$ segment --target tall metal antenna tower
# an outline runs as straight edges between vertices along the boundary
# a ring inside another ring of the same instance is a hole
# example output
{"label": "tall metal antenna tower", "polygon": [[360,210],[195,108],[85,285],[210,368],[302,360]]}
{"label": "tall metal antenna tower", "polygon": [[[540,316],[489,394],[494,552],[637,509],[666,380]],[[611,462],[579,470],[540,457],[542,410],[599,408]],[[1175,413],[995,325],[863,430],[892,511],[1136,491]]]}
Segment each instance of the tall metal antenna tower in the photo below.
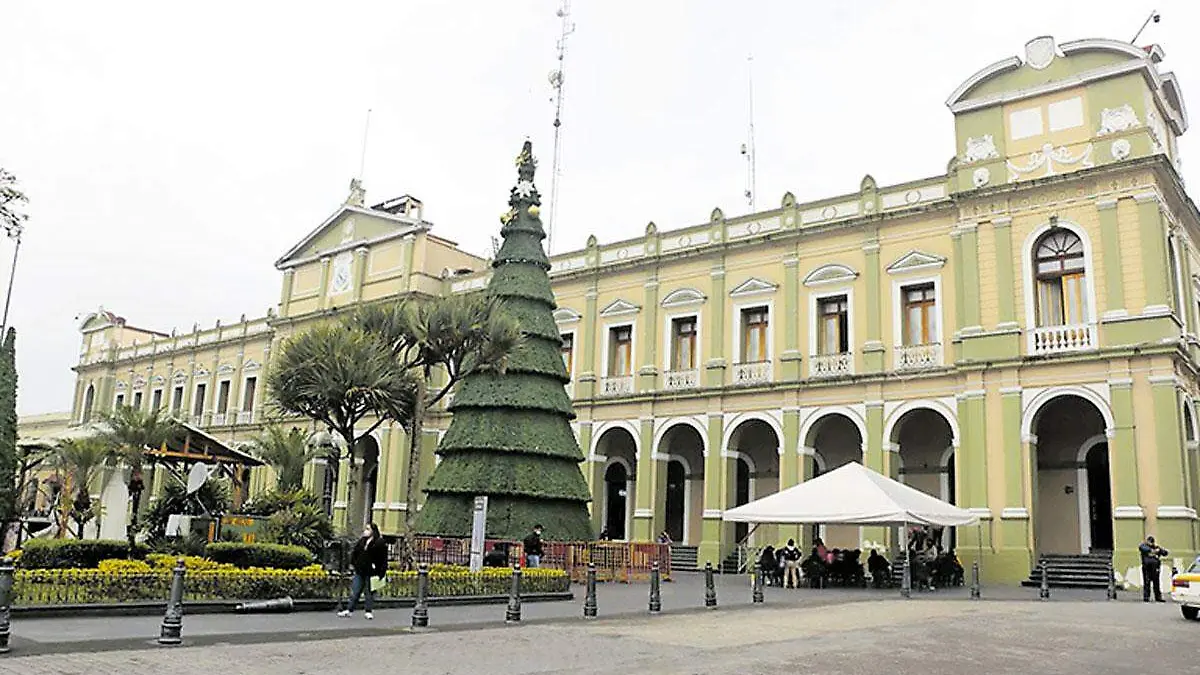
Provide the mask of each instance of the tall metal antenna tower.
{"label": "tall metal antenna tower", "polygon": [[741,154],[746,158],[747,166],[747,185],[744,194],[748,201],[749,208],[751,213],[756,212],[756,160],[754,114],[753,62],[753,56],[747,56],[749,75],[748,79],[749,85],[749,121],[747,142],[741,146]]}
{"label": "tall metal antenna tower", "polygon": [[570,20],[570,0],[563,0],[556,13],[561,23],[560,36],[557,43],[557,69],[550,72],[548,80],[555,91],[554,101],[555,105],[553,158],[551,191],[547,233],[547,255],[551,254],[553,245],[554,229],[557,212],[558,189],[560,177],[560,169],[562,153],[561,138],[562,134],[561,119],[564,97],[565,59],[568,37],[574,32],[575,26]]}
{"label": "tall metal antenna tower", "polygon": [[372,110],[368,108],[366,115],[360,158],[360,165],[357,178],[362,181],[365,168],[365,159],[367,152],[368,138],[370,121]]}

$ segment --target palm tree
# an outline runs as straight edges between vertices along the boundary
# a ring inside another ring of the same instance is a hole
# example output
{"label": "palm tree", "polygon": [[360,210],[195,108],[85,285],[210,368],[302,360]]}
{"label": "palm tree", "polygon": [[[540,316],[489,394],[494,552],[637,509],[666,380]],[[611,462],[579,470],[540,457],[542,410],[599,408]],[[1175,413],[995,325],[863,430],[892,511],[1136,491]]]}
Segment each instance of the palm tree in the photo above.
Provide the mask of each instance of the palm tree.
{"label": "palm tree", "polygon": [[76,494],[70,505],[70,517],[76,522],[78,538],[83,539],[83,527],[93,516],[90,489],[92,483],[106,465],[110,464],[113,453],[112,447],[101,438],[84,438],[65,441],[57,448],[54,457],[54,463],[59,470],[65,473]]}
{"label": "palm tree", "polygon": [[[344,442],[342,448],[333,445],[328,457],[330,469],[336,473],[344,449],[348,454],[351,471],[354,467],[353,449],[357,441],[389,420],[404,425],[409,422],[417,385],[415,377],[397,362],[390,351],[380,340],[360,329],[324,322],[286,340],[267,375],[267,385],[276,406],[283,412],[303,416],[322,424]],[[326,515],[332,515],[331,481],[326,481],[323,499]],[[375,419],[364,431],[357,425],[369,416]],[[347,488],[353,494],[354,486],[352,477]]]}
{"label": "palm tree", "polygon": [[[386,344],[401,367],[417,373],[423,386],[418,388],[411,415],[409,459],[405,494],[408,505],[416,504],[417,475],[421,459],[420,429],[425,413],[446,396],[460,380],[473,373],[489,371],[503,372],[509,356],[522,342],[521,326],[502,300],[492,295],[479,292],[411,302],[375,304],[361,308],[346,319],[346,324],[377,336]],[[435,369],[447,376],[441,387],[431,391],[427,389]],[[406,532],[411,532],[416,509],[411,506],[406,512]]]}
{"label": "palm tree", "polygon": [[306,434],[295,426],[286,431],[281,426],[273,425],[267,427],[254,439],[253,443],[259,457],[275,470],[277,490],[285,492],[302,489],[305,466],[322,451],[318,448],[311,447],[308,443]]}
{"label": "palm tree", "polygon": [[104,418],[109,428],[105,436],[112,449],[110,462],[123,464],[129,468],[127,486],[131,501],[130,521],[127,527],[127,537],[132,551],[144,486],[143,473],[147,450],[158,449],[177,432],[177,422],[162,415],[161,409],[142,410],[127,406],[120,406]]}

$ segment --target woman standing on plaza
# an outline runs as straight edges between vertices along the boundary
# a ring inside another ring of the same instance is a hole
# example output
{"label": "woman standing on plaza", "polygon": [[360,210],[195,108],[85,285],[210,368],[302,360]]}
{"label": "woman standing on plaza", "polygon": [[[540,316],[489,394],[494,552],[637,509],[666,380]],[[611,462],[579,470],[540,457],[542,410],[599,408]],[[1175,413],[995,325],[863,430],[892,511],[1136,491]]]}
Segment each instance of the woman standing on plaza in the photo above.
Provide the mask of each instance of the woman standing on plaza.
{"label": "woman standing on plaza", "polygon": [[385,579],[387,570],[387,548],[381,537],[377,525],[372,522],[364,530],[362,536],[353,549],[350,562],[354,574],[348,607],[338,613],[339,617],[349,617],[354,610],[361,595],[365,592],[365,619],[373,619],[374,590],[371,585],[374,578]]}

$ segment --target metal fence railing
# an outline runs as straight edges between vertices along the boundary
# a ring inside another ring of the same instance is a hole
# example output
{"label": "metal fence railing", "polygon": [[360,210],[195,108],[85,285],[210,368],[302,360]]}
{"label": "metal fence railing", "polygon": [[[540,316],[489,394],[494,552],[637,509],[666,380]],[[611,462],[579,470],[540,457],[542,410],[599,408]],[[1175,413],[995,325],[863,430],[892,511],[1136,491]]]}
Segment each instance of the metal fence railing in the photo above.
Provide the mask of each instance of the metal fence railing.
{"label": "metal fence railing", "polygon": [[[594,542],[544,542],[540,567],[565,570],[573,582],[585,581],[588,563],[596,563],[598,581],[648,581],[653,563],[658,562],[662,578],[669,579],[671,574],[670,547],[666,544],[629,542],[598,541]],[[467,566],[470,562],[470,540],[463,538],[417,537],[412,540],[412,553],[414,562],[418,563]],[[522,542],[505,540],[486,540],[485,551],[491,551],[498,543],[508,554],[507,565],[525,562]],[[403,540],[398,540],[390,548],[390,559],[403,563]]]}

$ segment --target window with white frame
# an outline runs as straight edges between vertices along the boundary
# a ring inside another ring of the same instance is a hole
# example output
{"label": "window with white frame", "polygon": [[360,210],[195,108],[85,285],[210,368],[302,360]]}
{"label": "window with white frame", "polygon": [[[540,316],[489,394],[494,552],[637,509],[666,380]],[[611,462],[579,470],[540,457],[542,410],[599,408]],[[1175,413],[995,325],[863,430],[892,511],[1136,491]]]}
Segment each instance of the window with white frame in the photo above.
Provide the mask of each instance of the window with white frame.
{"label": "window with white frame", "polygon": [[242,412],[250,412],[253,410],[257,384],[257,376],[246,377],[244,384]]}
{"label": "window with white frame", "polygon": [[178,414],[181,410],[183,406],[184,388],[183,386],[176,386],[173,391],[172,398],[171,409],[172,413]]}
{"label": "window with white frame", "polygon": [[573,370],[574,348],[574,332],[561,333],[561,345],[560,349],[563,360],[568,376],[572,376]]}
{"label": "window with white frame", "polygon": [[607,376],[612,377],[622,377],[632,375],[632,343],[633,337],[631,325],[623,325],[610,328],[609,335],[609,342]]}
{"label": "window with white frame", "polygon": [[902,314],[902,345],[907,346],[929,345],[938,342],[937,305],[935,285],[931,282],[903,286],[901,290]]}
{"label": "window with white frame", "polygon": [[1043,234],[1034,247],[1036,321],[1039,327],[1087,324],[1089,312],[1087,305],[1085,257],[1083,242],[1075,232],[1056,226]]}
{"label": "window with white frame", "polygon": [[207,388],[207,383],[199,383],[196,385],[193,408],[193,415],[198,417],[203,415],[205,411],[205,404]]}
{"label": "window with white frame", "polygon": [[1167,241],[1168,247],[1167,251],[1170,280],[1171,307],[1175,310],[1181,321],[1184,319],[1185,297],[1181,279],[1179,261],[1174,239],[1173,237],[1168,237]]}
{"label": "window with white frame", "polygon": [[769,309],[766,305],[741,309],[741,353],[739,354],[741,363],[753,363],[767,361],[769,357],[768,353]]}
{"label": "window with white frame", "polygon": [[219,384],[216,410],[216,414],[224,414],[228,412],[229,403],[231,388],[231,380],[222,380]]}
{"label": "window with white frame", "polygon": [[143,397],[143,392],[139,391],[135,391],[133,397],[132,408],[140,410],[142,405]]}
{"label": "window with white frame", "polygon": [[847,295],[837,295],[818,299],[818,316],[817,349],[819,355],[843,354],[849,352],[849,304]]}
{"label": "window with white frame", "polygon": [[675,371],[693,370],[696,366],[697,328],[695,316],[689,316],[671,319],[671,357],[670,370]]}
{"label": "window with white frame", "polygon": [[115,398],[114,404],[114,408],[122,408],[125,404],[125,393],[118,393]]}
{"label": "window with white frame", "polygon": [[151,409],[153,411],[161,410],[163,395],[163,390],[160,388],[152,390]]}

